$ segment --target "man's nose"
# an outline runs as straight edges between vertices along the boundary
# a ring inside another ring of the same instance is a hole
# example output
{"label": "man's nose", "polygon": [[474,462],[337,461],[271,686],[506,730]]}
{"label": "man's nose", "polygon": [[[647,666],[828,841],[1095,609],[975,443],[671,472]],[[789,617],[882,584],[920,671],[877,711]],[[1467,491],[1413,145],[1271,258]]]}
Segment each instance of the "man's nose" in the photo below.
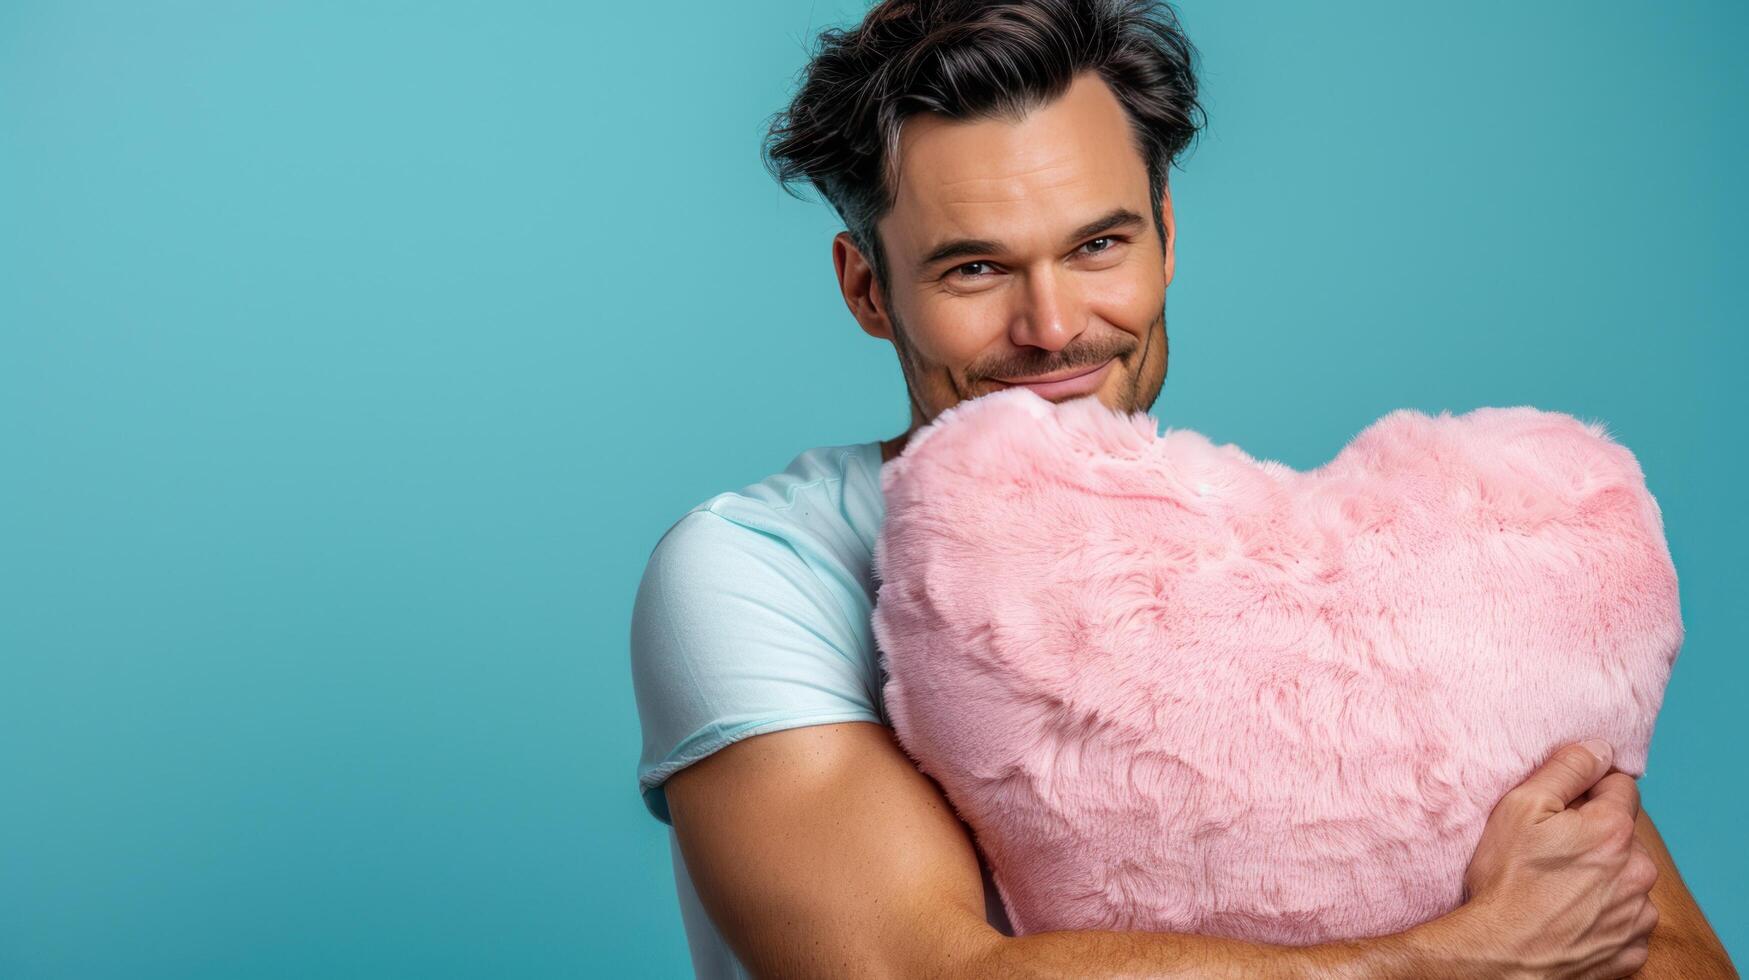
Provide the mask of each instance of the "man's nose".
{"label": "man's nose", "polygon": [[1026,286],[1019,294],[1019,305],[1013,314],[1011,322],[1011,341],[1018,346],[1031,346],[1054,350],[1064,347],[1086,328],[1085,309],[1076,286],[1062,269],[1054,268],[1028,272]]}

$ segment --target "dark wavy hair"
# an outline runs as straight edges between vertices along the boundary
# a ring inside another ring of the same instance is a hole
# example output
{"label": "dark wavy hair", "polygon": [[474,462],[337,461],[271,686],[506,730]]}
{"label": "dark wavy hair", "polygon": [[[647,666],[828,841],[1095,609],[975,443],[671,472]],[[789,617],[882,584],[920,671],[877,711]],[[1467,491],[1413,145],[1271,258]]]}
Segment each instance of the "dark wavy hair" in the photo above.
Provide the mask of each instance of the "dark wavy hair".
{"label": "dark wavy hair", "polygon": [[1197,98],[1196,51],[1181,30],[1176,12],[1169,3],[1139,0],[881,0],[854,29],[824,29],[790,105],[772,117],[763,147],[767,169],[793,195],[799,182],[811,183],[839,214],[860,251],[869,258],[881,289],[886,290],[886,261],[874,225],[892,207],[900,131],[905,118],[925,110],[960,119],[1020,115],[1061,95],[1080,72],[1097,71],[1127,112],[1148,171],[1155,224],[1164,243],[1165,232],[1160,213],[1167,171],[1205,123]]}

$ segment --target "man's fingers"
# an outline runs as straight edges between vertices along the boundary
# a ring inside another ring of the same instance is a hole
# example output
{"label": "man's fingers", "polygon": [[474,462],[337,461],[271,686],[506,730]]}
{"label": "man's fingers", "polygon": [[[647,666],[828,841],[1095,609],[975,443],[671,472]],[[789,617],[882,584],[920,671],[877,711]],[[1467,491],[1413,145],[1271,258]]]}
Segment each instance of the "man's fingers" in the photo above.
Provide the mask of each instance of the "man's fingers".
{"label": "man's fingers", "polygon": [[1566,745],[1558,749],[1534,772],[1512,792],[1527,797],[1537,809],[1549,813],[1560,812],[1592,787],[1608,769],[1614,753],[1606,741],[1593,739],[1586,742]]}
{"label": "man's fingers", "polygon": [[1578,809],[1590,816],[1603,809],[1620,810],[1630,821],[1637,818],[1640,807],[1640,795],[1636,781],[1632,777],[1618,771],[1611,771],[1592,787],[1586,800]]}

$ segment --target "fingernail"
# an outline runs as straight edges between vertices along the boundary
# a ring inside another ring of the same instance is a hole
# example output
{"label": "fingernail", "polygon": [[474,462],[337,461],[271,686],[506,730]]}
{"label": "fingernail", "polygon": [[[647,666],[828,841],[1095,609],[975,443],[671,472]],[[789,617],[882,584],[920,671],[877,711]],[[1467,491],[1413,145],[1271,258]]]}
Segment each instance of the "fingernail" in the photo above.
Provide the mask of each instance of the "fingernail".
{"label": "fingernail", "polygon": [[1603,739],[1593,738],[1580,743],[1586,750],[1595,756],[1606,766],[1611,762],[1613,754],[1612,748],[1609,742]]}

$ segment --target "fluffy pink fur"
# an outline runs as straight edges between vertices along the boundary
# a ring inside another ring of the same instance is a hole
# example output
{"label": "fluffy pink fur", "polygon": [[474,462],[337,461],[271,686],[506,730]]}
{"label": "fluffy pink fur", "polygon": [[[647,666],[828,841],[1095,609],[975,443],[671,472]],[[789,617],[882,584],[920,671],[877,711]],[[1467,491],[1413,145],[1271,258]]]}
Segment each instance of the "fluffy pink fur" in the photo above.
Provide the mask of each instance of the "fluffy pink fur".
{"label": "fluffy pink fur", "polygon": [[881,474],[888,515],[874,551],[878,590],[872,625],[889,673],[884,695],[900,744],[943,789],[976,836],[1018,934],[1067,929],[1171,930],[1296,945],[1399,931],[1459,905],[1463,873],[1494,803],[1562,743],[1596,735],[1613,743],[1618,769],[1641,776],[1667,679],[1683,640],[1676,578],[1658,509],[1634,456],[1596,424],[1529,407],[1481,408],[1455,417],[1399,409],[1368,426],[1328,464],[1304,473],[1178,428],[1160,436],[1151,415],[1116,413],[1089,396],[1055,404],[1025,389],[1007,389],[955,405],[918,433]]}

